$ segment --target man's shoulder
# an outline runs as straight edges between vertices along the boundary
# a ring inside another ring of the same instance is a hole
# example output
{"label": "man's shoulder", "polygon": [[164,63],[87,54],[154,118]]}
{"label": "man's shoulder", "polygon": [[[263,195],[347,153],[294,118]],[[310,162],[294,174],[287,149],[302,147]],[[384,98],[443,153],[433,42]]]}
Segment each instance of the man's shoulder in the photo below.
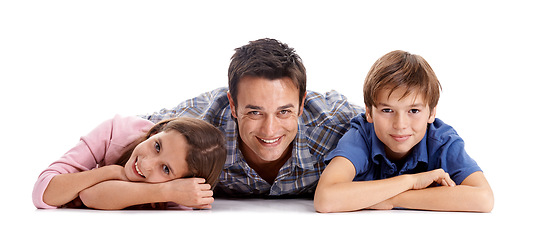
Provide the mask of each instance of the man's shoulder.
{"label": "man's shoulder", "polygon": [[363,108],[357,105],[350,103],[346,97],[335,90],[332,90],[324,94],[312,91],[307,91],[307,94],[304,107],[303,118],[303,123],[306,125],[314,125],[318,126],[323,125],[339,125],[348,124],[353,117],[365,111]]}

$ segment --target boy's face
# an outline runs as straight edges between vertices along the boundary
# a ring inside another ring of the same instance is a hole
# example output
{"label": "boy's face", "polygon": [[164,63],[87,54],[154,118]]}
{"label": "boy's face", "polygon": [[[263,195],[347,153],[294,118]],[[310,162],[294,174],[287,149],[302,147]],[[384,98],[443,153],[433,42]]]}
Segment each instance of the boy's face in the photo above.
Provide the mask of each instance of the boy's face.
{"label": "boy's face", "polygon": [[372,107],[370,114],[366,115],[367,121],[374,124],[375,132],[378,138],[384,143],[387,157],[393,160],[399,160],[408,155],[413,147],[422,140],[425,135],[428,123],[432,123],[435,119],[436,107],[431,110],[422,95],[414,91],[403,97],[406,90],[405,88],[398,88],[390,94],[390,89],[386,89],[382,90],[377,94],[376,105]]}

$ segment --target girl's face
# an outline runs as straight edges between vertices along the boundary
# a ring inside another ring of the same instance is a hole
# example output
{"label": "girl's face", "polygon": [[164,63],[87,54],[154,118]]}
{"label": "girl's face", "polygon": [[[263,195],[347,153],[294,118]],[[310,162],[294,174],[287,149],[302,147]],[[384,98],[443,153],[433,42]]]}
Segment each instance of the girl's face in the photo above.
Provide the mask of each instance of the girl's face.
{"label": "girl's face", "polygon": [[175,131],[163,131],[152,136],[135,147],[133,152],[124,169],[127,177],[130,181],[156,183],[164,182],[183,177],[189,176],[190,174],[186,160],[188,146],[187,141],[183,135]]}

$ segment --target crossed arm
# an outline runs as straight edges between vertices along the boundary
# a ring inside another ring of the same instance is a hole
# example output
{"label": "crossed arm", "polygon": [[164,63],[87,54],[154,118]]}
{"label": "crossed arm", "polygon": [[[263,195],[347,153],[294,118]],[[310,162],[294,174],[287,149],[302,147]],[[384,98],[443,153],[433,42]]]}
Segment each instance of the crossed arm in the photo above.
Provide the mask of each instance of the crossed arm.
{"label": "crossed arm", "polygon": [[205,183],[205,179],[197,178],[176,179],[168,182],[160,183],[129,182],[125,177],[123,167],[116,165],[111,165],[83,172],[62,174],[53,177],[46,189],[43,195],[43,201],[48,204],[54,206],[61,206],[66,204],[79,197],[86,206],[91,208],[112,210],[119,209],[141,204],[165,202],[174,202],[184,206],[198,208],[210,208],[213,201],[211,186]]}
{"label": "crossed arm", "polygon": [[[442,211],[459,211],[490,212],[493,207],[493,193],[482,172],[475,172],[468,176],[460,185],[456,185],[446,172],[441,169],[415,174],[408,174],[381,180],[353,182],[355,175],[355,168],[349,160],[343,157],[337,157],[332,160],[323,173],[317,187],[314,200],[314,206],[317,212],[333,212],[354,211],[362,209],[384,209],[401,208]],[[439,187],[430,187],[434,183],[439,183]]]}

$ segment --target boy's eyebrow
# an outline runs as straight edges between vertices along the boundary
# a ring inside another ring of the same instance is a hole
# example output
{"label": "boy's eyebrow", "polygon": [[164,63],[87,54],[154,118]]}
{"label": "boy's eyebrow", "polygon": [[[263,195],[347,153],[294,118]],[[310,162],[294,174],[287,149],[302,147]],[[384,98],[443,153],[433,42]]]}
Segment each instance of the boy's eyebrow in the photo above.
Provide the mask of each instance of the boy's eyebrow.
{"label": "boy's eyebrow", "polygon": [[[425,104],[421,103],[416,103],[409,105],[409,107],[414,108],[421,108],[425,106]],[[385,103],[380,102],[376,104],[378,108],[379,107],[391,107],[391,106]]]}

